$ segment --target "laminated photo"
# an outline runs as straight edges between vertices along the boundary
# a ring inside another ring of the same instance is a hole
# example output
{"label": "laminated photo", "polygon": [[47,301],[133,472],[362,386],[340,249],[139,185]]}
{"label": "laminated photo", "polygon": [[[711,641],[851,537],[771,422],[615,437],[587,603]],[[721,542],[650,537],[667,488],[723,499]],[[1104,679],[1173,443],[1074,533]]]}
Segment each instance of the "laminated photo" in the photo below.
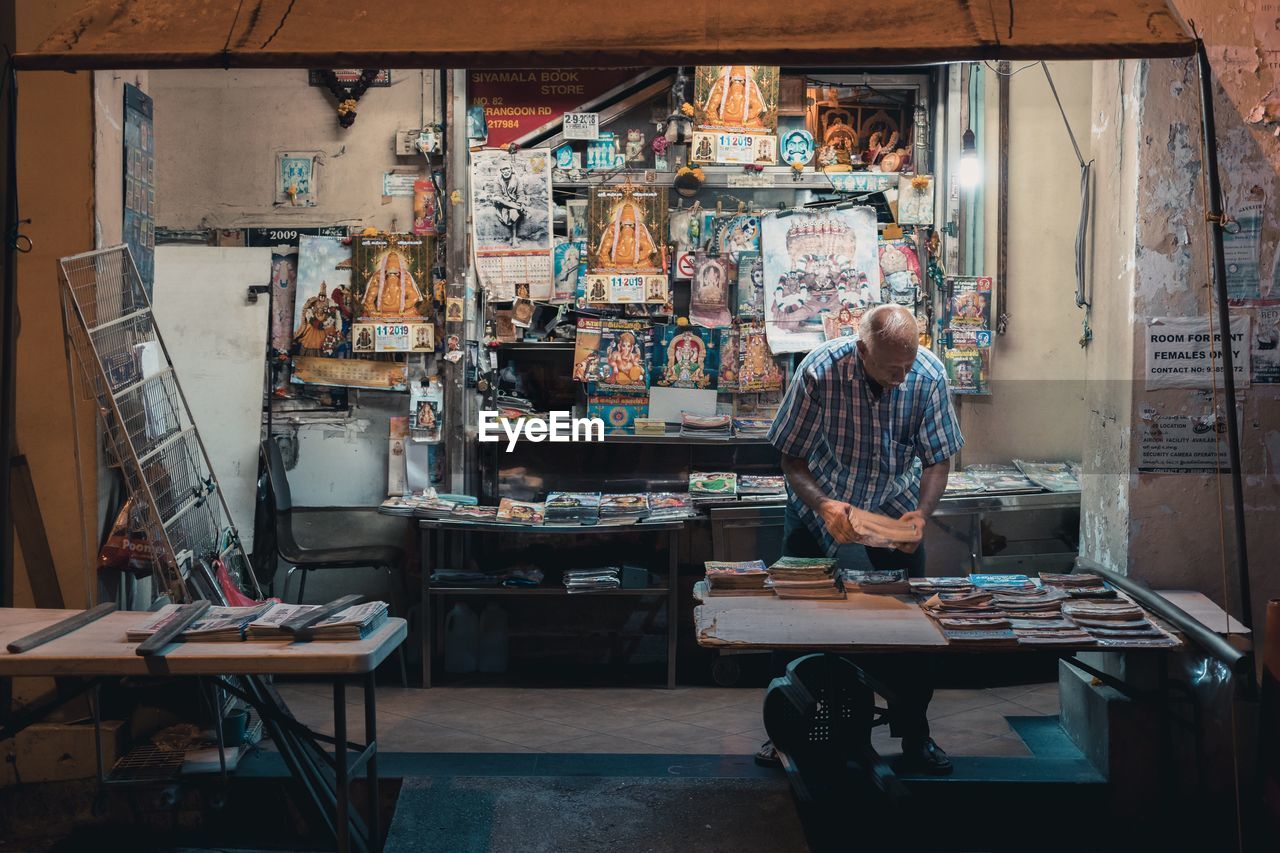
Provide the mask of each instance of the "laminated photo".
{"label": "laminated photo", "polygon": [[412,234],[392,233],[373,236],[357,236],[352,238],[352,279],[357,319],[364,322],[395,320],[423,322],[431,316],[432,308],[430,294],[431,238]]}
{"label": "laminated photo", "polygon": [[779,68],[772,66],[732,66],[697,66],[695,70],[695,108],[694,123],[697,130],[747,133],[771,133],[776,130],[779,80]]}
{"label": "laminated photo", "polygon": [[929,175],[899,176],[898,188],[897,221],[899,225],[932,225],[934,220],[934,184],[933,177]]}
{"label": "laminated photo", "polygon": [[763,256],[757,251],[745,251],[738,256],[737,269],[737,316],[741,319],[754,319],[763,317],[764,303],[763,287],[764,277]]}
{"label": "laminated photo", "polygon": [[580,280],[585,280],[587,255],[585,239],[580,241],[567,241],[556,244],[554,251],[554,287],[551,300],[556,303],[565,303],[572,302],[580,286]]}
{"label": "laminated photo", "polygon": [[719,369],[718,331],[694,326],[658,325],[653,360],[653,384],[662,387],[716,389]]}
{"label": "laminated photo", "polygon": [[509,152],[503,149],[488,149],[471,152],[471,187],[473,242],[476,267],[482,284],[491,290],[506,295],[516,283],[550,282],[552,277],[552,204],[550,164],[546,150],[531,149]]}
{"label": "laminated photo", "polygon": [[[354,302],[349,287],[351,276],[351,249],[340,238],[302,235],[299,239],[298,264],[296,275],[296,293],[290,351],[294,355],[334,358],[346,358],[351,352],[350,341]],[[294,376],[295,383],[303,381]]]}
{"label": "laminated photo", "polygon": [[880,300],[880,271],[876,217],[872,207],[859,207],[846,210],[795,211],[788,215],[771,214],[762,219],[762,253],[764,257],[764,312],[769,344],[775,354],[806,352],[821,344],[824,338],[822,315],[845,305],[858,308]]}
{"label": "laminated photo", "polygon": [[597,391],[615,394],[645,394],[648,388],[651,357],[652,328],[648,322],[640,320],[620,320],[610,319],[601,321],[598,349]]}
{"label": "laminated photo", "polygon": [[729,309],[730,267],[729,260],[723,256],[712,257],[705,254],[697,254],[694,260],[694,275],[691,286],[689,319],[693,324],[711,328],[725,327],[732,323],[732,316]]}
{"label": "laminated photo", "polygon": [[908,239],[881,241],[879,248],[880,265],[882,277],[880,297],[877,301],[891,302],[908,307],[914,307],[921,297],[921,278],[919,260],[914,242]]}
{"label": "laminated photo", "polygon": [[723,392],[735,392],[739,390],[738,381],[739,355],[739,327],[731,326],[719,330],[720,356],[720,365],[718,381],[718,391]]}
{"label": "laminated photo", "polygon": [[720,254],[730,255],[736,261],[743,252],[758,252],[760,248],[760,217],[755,215],[734,215],[718,218],[715,222],[712,244]]}
{"label": "laminated photo", "polygon": [[746,323],[739,326],[739,367],[737,379],[737,389],[742,392],[753,392],[775,390],[782,388],[783,376],[776,359],[770,350],[764,323]]}
{"label": "laminated photo", "polygon": [[443,389],[438,380],[433,378],[413,384],[410,391],[410,418],[409,422],[411,438],[416,441],[437,442],[441,441],[441,434],[443,403]]}

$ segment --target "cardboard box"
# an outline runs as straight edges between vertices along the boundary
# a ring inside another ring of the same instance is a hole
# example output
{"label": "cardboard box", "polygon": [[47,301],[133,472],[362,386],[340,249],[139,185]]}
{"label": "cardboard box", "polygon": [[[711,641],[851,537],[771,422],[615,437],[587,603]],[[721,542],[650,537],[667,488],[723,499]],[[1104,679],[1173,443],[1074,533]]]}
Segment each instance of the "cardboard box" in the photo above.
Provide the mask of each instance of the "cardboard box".
{"label": "cardboard box", "polygon": [[[76,723],[36,723],[18,733],[16,737],[0,742],[0,786],[22,783],[63,781],[95,777],[97,770],[94,727],[91,721]],[[124,721],[102,721],[103,771],[109,772],[119,757],[124,754],[127,745],[128,727]]]}

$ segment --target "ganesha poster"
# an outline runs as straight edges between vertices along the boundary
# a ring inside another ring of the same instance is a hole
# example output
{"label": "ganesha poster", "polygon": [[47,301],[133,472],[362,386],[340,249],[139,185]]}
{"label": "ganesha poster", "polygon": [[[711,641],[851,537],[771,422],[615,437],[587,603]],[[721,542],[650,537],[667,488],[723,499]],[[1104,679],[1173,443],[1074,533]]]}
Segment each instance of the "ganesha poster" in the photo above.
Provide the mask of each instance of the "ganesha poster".
{"label": "ganesha poster", "polygon": [[588,302],[631,302],[664,301],[655,298],[659,290],[665,298],[667,264],[665,240],[667,232],[667,188],[622,186],[618,187],[593,187],[590,192],[586,291]]}
{"label": "ganesha poster", "polygon": [[430,238],[408,232],[352,237],[353,292],[358,320],[369,322],[400,321],[408,323],[425,321],[431,315]]}
{"label": "ganesha poster", "polygon": [[657,332],[653,358],[653,384],[662,387],[712,389],[716,387],[719,370],[718,330],[692,326],[662,325],[656,327]]}
{"label": "ganesha poster", "polygon": [[651,358],[652,328],[648,322],[637,320],[610,320],[601,321],[596,370],[596,391],[608,393],[644,395],[648,389]]}
{"label": "ganesha poster", "polygon": [[695,109],[694,122],[696,130],[738,133],[770,134],[776,130],[780,67],[770,66],[734,66],[697,66],[695,72]]}
{"label": "ganesha poster", "polygon": [[861,307],[880,300],[880,271],[875,210],[869,206],[844,210],[796,211],[790,216],[769,215],[762,219],[762,253],[764,260],[765,323],[770,350],[776,354],[809,351],[824,341],[823,315],[844,306]]}

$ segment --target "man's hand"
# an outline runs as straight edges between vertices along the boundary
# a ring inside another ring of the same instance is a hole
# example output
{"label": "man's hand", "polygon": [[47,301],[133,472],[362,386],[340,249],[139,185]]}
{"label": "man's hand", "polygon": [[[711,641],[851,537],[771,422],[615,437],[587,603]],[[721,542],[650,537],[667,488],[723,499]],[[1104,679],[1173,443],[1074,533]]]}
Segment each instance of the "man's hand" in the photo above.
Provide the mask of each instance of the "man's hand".
{"label": "man's hand", "polygon": [[827,499],[817,506],[817,512],[828,532],[836,543],[843,544],[857,543],[861,541],[861,537],[851,522],[851,513],[858,511],[849,504],[831,499]]}
{"label": "man's hand", "polygon": [[901,516],[899,520],[903,522],[907,522],[913,525],[917,531],[917,538],[912,542],[902,543],[897,546],[899,550],[909,554],[915,552],[918,548],[923,539],[926,522],[924,515],[919,511],[911,511]]}

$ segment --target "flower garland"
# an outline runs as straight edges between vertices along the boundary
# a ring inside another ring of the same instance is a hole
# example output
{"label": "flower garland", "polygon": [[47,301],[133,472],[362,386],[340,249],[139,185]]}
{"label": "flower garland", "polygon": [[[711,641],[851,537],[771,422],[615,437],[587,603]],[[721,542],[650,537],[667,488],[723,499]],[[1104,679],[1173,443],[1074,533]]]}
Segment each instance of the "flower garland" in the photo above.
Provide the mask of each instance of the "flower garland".
{"label": "flower garland", "polygon": [[339,102],[336,107],[341,128],[350,128],[356,119],[356,108],[359,100],[373,83],[380,72],[380,69],[362,69],[358,80],[351,87],[346,87],[339,83],[336,73],[331,70],[322,70],[318,72],[321,80]]}

